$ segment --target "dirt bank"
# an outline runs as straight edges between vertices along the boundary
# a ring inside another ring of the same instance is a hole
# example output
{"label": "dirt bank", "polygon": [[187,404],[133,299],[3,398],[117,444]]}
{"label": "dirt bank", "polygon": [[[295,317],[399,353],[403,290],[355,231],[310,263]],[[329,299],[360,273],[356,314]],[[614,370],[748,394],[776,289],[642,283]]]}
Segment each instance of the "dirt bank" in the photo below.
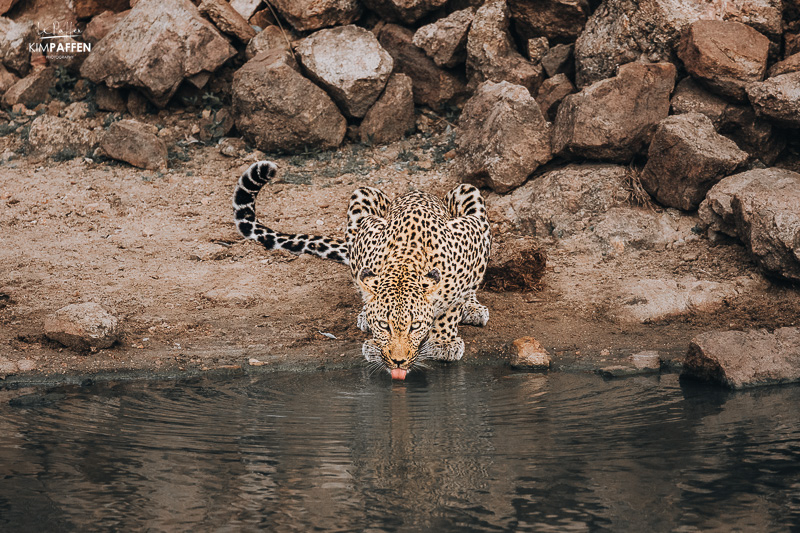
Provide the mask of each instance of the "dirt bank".
{"label": "dirt bank", "polygon": [[[314,258],[264,251],[253,243],[240,240],[231,221],[230,197],[238,175],[264,154],[252,152],[240,158],[225,158],[216,147],[193,146],[165,172],[144,171],[122,164],[78,158],[63,162],[25,158],[3,161],[0,219],[0,361],[18,368],[5,381],[137,371],[166,374],[232,369],[319,367],[362,364],[359,345],[366,336],[354,326],[360,304],[344,267]],[[554,354],[555,367],[596,369],[643,350],[658,350],[665,359],[681,358],[693,334],[713,328],[775,327],[798,324],[800,297],[796,289],[763,281],[737,243],[712,244],[703,237],[679,249],[623,254],[601,260],[551,248],[541,293],[480,293],[492,315],[486,328],[462,327],[467,347],[463,365],[503,362],[506,345],[519,336],[533,335]],[[361,185],[381,187],[392,197],[414,187],[442,194],[456,183],[447,175],[451,137],[445,133],[427,138],[419,135],[387,147],[346,146],[338,151],[278,158],[282,180],[267,187],[258,202],[260,217],[283,231],[341,235],[349,192]],[[710,314],[687,314],[649,324],[612,321],[606,298],[596,294],[641,278],[677,278],[688,273],[710,281],[749,277],[759,286]],[[44,316],[65,305],[84,301],[96,301],[123,318],[123,340],[111,349],[80,355],[43,337]]]}

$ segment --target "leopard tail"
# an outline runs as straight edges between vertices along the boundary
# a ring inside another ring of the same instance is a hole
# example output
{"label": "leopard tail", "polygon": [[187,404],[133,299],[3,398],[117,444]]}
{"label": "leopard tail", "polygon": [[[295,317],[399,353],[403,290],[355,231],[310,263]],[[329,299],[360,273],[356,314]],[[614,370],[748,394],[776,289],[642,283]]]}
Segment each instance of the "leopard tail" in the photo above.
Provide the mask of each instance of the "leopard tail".
{"label": "leopard tail", "polygon": [[285,250],[297,255],[305,253],[349,265],[349,259],[345,240],[330,237],[301,234],[290,234],[277,232],[264,225],[256,218],[255,205],[256,198],[261,188],[275,176],[277,171],[277,165],[270,161],[261,161],[250,166],[239,179],[233,197],[234,220],[240,234],[245,238],[254,240],[262,244],[268,250]]}

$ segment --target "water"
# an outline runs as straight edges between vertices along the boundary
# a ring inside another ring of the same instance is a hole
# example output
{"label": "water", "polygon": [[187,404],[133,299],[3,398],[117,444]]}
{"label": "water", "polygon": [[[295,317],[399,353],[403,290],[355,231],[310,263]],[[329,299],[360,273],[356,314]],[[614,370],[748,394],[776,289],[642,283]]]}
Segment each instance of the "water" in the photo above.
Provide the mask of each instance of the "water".
{"label": "water", "polygon": [[46,391],[0,391],[0,531],[527,531],[797,531],[800,517],[800,386],[732,393],[680,383],[675,375],[608,381],[590,375],[513,373],[504,369],[455,365],[414,375],[399,384],[361,370],[303,374],[273,374],[231,380],[97,385]]}

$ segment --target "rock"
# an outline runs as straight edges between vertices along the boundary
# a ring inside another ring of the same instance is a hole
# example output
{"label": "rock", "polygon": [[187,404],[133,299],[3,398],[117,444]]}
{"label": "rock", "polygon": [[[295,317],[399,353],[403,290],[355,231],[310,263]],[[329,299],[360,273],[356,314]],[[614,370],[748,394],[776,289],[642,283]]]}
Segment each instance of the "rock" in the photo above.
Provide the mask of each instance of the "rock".
{"label": "rock", "polygon": [[0,63],[0,95],[2,95],[15,84],[19,81],[19,78],[14,74],[10,72]]}
{"label": "rock", "polygon": [[127,10],[119,13],[115,13],[111,11],[106,11],[96,16],[87,24],[82,36],[83,41],[94,45],[107,35],[119,21],[123,19],[131,10]]}
{"label": "rock", "polygon": [[551,125],[544,117],[539,106],[525,87],[505,81],[498,83],[489,81],[481,84],[474,95],[464,106],[456,132],[456,156],[452,173],[461,180],[487,186],[500,193],[507,192],[521,185],[532,172],[551,159],[550,143]]}
{"label": "rock", "polygon": [[11,9],[18,1],[19,0],[0,0],[0,15],[3,15]]}
{"label": "rock", "polygon": [[578,93],[567,96],[560,105],[555,121],[553,137],[553,152],[566,157],[594,158],[626,162],[648,145],[658,123],[668,116],[670,94],[674,86],[676,71],[674,65],[667,63],[648,64],[638,63],[629,63],[620,67],[618,75],[611,79],[599,81]]}
{"label": "rock", "polygon": [[676,243],[685,241],[689,235],[694,224],[690,219],[669,212],[657,213],[645,207],[633,207],[624,205],[619,207],[614,207],[594,219],[595,223],[588,226],[590,232],[586,235],[577,235],[591,242],[576,243],[587,250],[599,248],[600,253],[611,254],[619,254],[632,250],[662,250],[672,247]]}
{"label": "rock", "polygon": [[9,88],[5,93],[3,97],[3,101],[7,106],[11,107],[17,104],[23,104],[29,108],[33,108],[38,104],[46,101],[50,98],[49,91],[55,83],[56,79],[55,69],[49,67],[43,69],[35,70]]}
{"label": "rock", "polygon": [[75,350],[82,351],[109,348],[119,339],[119,319],[95,302],[87,302],[78,304],[71,304],[60,309],[45,319],[44,327],[45,335],[49,338]]}
{"label": "rock", "polygon": [[[763,33],[777,36],[780,32],[780,8],[777,0],[746,0],[734,2],[688,2],[681,0],[604,0],[589,18],[583,32],[576,42],[576,86],[582,87],[614,75],[620,65],[635,61],[661,62],[674,60],[674,48],[684,29],[694,22],[704,19],[733,20],[750,23]],[[756,23],[761,19],[770,21],[767,26]],[[758,12],[767,13],[767,16],[754,16]]]}
{"label": "rock", "polygon": [[234,137],[224,137],[219,140],[218,145],[220,153],[228,157],[238,157],[244,153],[247,149],[245,141],[243,139]]}
{"label": "rock", "polygon": [[797,207],[800,203],[800,174],[787,170],[775,168],[766,168],[736,174],[721,181],[711,189],[698,212],[702,220],[709,229],[737,237],[743,242],[758,266],[768,275],[780,277],[794,281],[800,281],[800,211]]}
{"label": "rock", "polygon": [[785,145],[785,140],[768,121],[757,117],[751,106],[732,103],[725,99],[707,91],[701,87],[692,78],[687,77],[676,86],[671,102],[671,110],[673,114],[700,113],[710,118],[717,132],[733,140],[740,148],[769,165],[775,161]]}
{"label": "rock", "polygon": [[249,20],[256,12],[261,4],[261,0],[231,0],[230,4],[245,20]]}
{"label": "rock", "polygon": [[225,0],[202,0],[198,7],[199,12],[210,19],[219,30],[226,34],[234,36],[244,43],[248,43],[256,34],[255,30],[251,27],[245,18],[238,12]]}
{"label": "rock", "polygon": [[468,32],[474,17],[474,8],[468,8],[453,13],[433,23],[420,27],[414,34],[412,42],[416,46],[424,50],[437,66],[451,68],[466,62],[466,48]]}
{"label": "rock", "polygon": [[795,128],[800,128],[800,71],[775,76],[759,83],[753,83],[747,86],[746,91],[749,99],[757,114],[783,126]]}
{"label": "rock", "polygon": [[713,382],[735,389],[777,384],[790,383],[800,381],[800,328],[783,327],[771,333],[765,330],[729,331],[713,331],[700,334],[691,341],[683,366],[683,371],[681,376]]}
{"label": "rock", "polygon": [[561,73],[570,75],[573,70],[574,56],[573,58],[574,45],[560,44],[556,44],[548,49],[547,53],[542,58],[541,63],[548,77],[553,77]]}
{"label": "rock", "polygon": [[166,169],[168,152],[166,146],[162,140],[158,138],[154,128],[134,120],[127,119],[113,122],[101,139],[100,146],[103,152],[109,157],[126,162],[136,167],[153,170]]}
{"label": "rock", "polygon": [[137,119],[143,117],[148,114],[149,104],[145,96],[135,89],[133,89],[128,92],[126,105],[126,109],[130,115]]}
{"label": "rock", "polygon": [[767,76],[769,78],[792,72],[800,71],[800,53],[796,53],[789,56],[783,60],[774,64],[768,71]]}
{"label": "rock", "polygon": [[359,118],[363,117],[382,92],[392,72],[394,62],[391,55],[383,49],[373,34],[367,30],[354,25],[320,30],[301,41],[295,50],[300,61],[310,77],[325,89],[347,116]]}
{"label": "rock", "polygon": [[95,45],[81,67],[81,75],[98,84],[105,82],[109,87],[116,88],[131,86],[139,89],[157,106],[164,107],[183,79],[191,77],[203,72],[213,72],[237,52],[211,23],[201,17],[194,5],[188,0],[174,0],[167,3],[160,0],[139,0],[129,13],[99,42]]}
{"label": "rock", "polygon": [[633,366],[639,370],[652,371],[659,371],[661,366],[661,358],[658,352],[649,350],[630,355],[630,361]]}
{"label": "rock", "polygon": [[712,91],[738,101],[746,101],[745,86],[750,82],[763,80],[766,70],[769,47],[769,39],[751,27],[737,22],[708,20],[694,22],[682,37],[676,52],[691,75],[699,80]]}
{"label": "rock", "polygon": [[528,59],[535,64],[539,64],[549,50],[549,43],[547,37],[538,37],[536,38],[528,39],[527,44],[527,49]]}
{"label": "rock", "polygon": [[85,119],[90,113],[90,106],[85,102],[74,102],[66,106],[61,115],[65,118],[71,121],[79,121]]}
{"label": "rock", "polygon": [[127,107],[126,101],[119,90],[110,88],[104,84],[96,85],[95,99],[98,109],[107,111],[122,112],[126,111]]}
{"label": "rock", "polygon": [[549,368],[551,363],[551,357],[548,351],[533,337],[528,336],[519,338],[513,341],[511,349],[511,359],[510,364],[513,368],[520,369],[545,370]]}
{"label": "rock", "polygon": [[412,43],[414,33],[410,30],[394,24],[387,24],[381,28],[378,36],[380,44],[393,58],[396,72],[408,75],[412,80],[415,104],[426,105],[434,109],[439,109],[446,103],[465,92],[465,85],[458,77],[436,66],[433,60],[428,57],[423,50]]}
{"label": "rock", "polygon": [[74,0],[74,8],[75,14],[78,19],[93,19],[107,12],[114,13],[124,12],[130,8],[130,0]]}
{"label": "rock", "polygon": [[406,134],[415,128],[415,119],[412,83],[410,78],[404,74],[393,74],[390,78],[383,93],[366,114],[359,127],[358,133],[361,141],[381,144],[393,142],[404,138]]}
{"label": "rock", "polygon": [[363,4],[369,9],[375,12],[383,18],[392,21],[400,21],[409,24],[413,24],[428,13],[445,5],[448,0],[362,0]]}
{"label": "rock", "polygon": [[29,49],[29,44],[38,42],[36,28],[33,24],[26,22],[17,22],[0,16],[0,63],[23,77],[29,72],[30,68],[31,53]]}
{"label": "rock", "polygon": [[467,72],[479,82],[486,81],[506,81],[523,86],[535,94],[544,77],[543,68],[528,61],[517,52],[509,32],[510,16],[505,0],[489,0],[476,11],[468,36],[467,47]]}
{"label": "rock", "polygon": [[712,186],[732,173],[748,159],[748,154],[738,148],[734,142],[716,133],[711,120],[699,112],[667,117],[659,123],[649,148],[647,162],[641,175],[641,185],[660,204],[688,211],[697,209]]}
{"label": "rock", "polygon": [[289,44],[286,39],[293,40],[293,36],[288,36],[277,26],[268,26],[249,41],[245,51],[245,55],[247,60],[251,59],[262,52],[277,48],[283,50],[290,50]]}
{"label": "rock", "polygon": [[291,55],[281,50],[271,50],[258,55],[249,61],[234,74],[232,90],[233,109],[236,126],[250,144],[265,152],[278,150],[293,151],[313,147],[328,149],[340,146],[346,131],[346,121],[334,103],[325,92],[299,73]]}
{"label": "rock", "polygon": [[483,289],[495,292],[527,292],[541,289],[541,278],[545,274],[546,264],[546,254],[535,238],[501,235],[492,244],[493,249],[486,272]]}
{"label": "rock", "polygon": [[547,79],[542,83],[536,96],[536,100],[548,121],[553,121],[557,113],[558,106],[566,96],[575,92],[575,87],[565,74],[561,73]]}
{"label": "rock", "polygon": [[7,359],[3,357],[0,357],[0,379],[4,380],[8,376],[17,374],[20,370],[16,363]]}
{"label": "rock", "polygon": [[573,41],[579,36],[585,24],[590,11],[588,2],[583,0],[508,0],[508,6],[513,20],[516,33],[526,40],[532,38],[543,36],[551,40],[566,40]]}

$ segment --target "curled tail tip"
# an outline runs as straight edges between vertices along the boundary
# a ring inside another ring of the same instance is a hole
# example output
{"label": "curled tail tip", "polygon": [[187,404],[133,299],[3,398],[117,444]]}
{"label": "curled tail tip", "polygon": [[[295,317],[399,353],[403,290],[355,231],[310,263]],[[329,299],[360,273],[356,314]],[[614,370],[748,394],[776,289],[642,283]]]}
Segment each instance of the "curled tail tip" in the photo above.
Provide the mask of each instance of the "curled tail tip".
{"label": "curled tail tip", "polygon": [[234,218],[239,233],[246,238],[255,238],[254,231],[257,224],[255,212],[255,199],[260,189],[277,174],[277,165],[271,161],[260,161],[251,165],[242,175],[239,180],[233,198]]}

